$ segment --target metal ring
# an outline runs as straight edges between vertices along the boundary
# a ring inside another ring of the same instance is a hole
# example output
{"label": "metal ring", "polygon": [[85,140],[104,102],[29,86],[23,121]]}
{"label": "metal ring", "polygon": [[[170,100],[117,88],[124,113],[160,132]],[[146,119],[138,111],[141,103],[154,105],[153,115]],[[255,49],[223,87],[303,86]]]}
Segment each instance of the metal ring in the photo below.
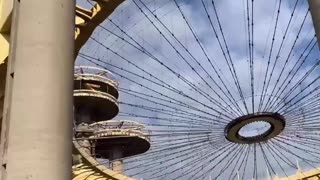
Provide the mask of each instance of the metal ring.
{"label": "metal ring", "polygon": [[[232,142],[240,144],[248,144],[257,143],[261,142],[266,141],[276,136],[282,132],[285,127],[285,120],[283,116],[278,113],[265,112],[263,113],[255,114],[251,114],[239,117],[233,120],[226,126],[224,131],[226,139]],[[259,134],[255,136],[246,137],[239,134],[239,130],[248,124],[255,122],[265,122],[269,124],[270,124],[270,128],[261,134]]]}

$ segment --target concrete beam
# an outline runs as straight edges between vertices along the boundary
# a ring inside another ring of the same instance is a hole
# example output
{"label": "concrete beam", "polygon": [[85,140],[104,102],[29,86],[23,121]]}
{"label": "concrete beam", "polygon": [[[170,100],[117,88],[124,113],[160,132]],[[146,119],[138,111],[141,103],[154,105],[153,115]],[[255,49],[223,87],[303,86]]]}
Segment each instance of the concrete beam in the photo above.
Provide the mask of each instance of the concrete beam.
{"label": "concrete beam", "polygon": [[[113,11],[125,0],[94,0],[98,3],[89,11],[93,14],[90,15],[91,17],[89,21],[85,21],[85,24],[82,26],[78,26],[79,31],[77,32],[76,30],[76,44],[75,51],[77,55],[81,48],[84,44],[85,44],[92,34],[95,29],[99,25],[109,16],[113,13]],[[89,16],[88,12],[86,14]]]}
{"label": "concrete beam", "polygon": [[[103,179],[114,180],[134,180],[133,178],[123,175],[117,172],[111,170],[107,168],[103,165],[101,164],[95,159],[91,156],[88,156],[85,149],[81,147],[79,143],[75,140],[74,139],[73,143],[76,151],[80,154],[83,159],[83,163],[86,165],[83,169],[81,168],[75,171],[73,171],[74,175],[74,176],[73,180],[82,180],[85,178],[87,178],[89,180],[94,180],[98,179],[105,180]],[[90,173],[90,176],[82,176],[79,174],[85,174],[85,172],[91,172],[93,171],[95,173]],[[103,178],[99,177],[95,177],[96,174],[98,174],[102,175]],[[87,171],[89,170],[85,167],[88,166],[91,170]]]}

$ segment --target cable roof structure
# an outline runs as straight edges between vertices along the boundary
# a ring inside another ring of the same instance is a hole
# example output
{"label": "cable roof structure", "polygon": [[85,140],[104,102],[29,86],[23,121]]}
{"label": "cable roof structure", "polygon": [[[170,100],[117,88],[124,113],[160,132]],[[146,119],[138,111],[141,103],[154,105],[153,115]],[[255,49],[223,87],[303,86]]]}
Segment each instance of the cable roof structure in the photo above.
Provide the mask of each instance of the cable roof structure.
{"label": "cable roof structure", "polygon": [[116,119],[127,118],[145,125],[150,132],[151,148],[147,153],[123,159],[125,175],[139,179],[262,179],[285,178],[294,174],[299,170],[306,171],[318,168],[320,159],[318,155],[319,117],[319,52],[307,1],[298,0],[292,1],[285,0],[263,1],[231,1],[203,0],[199,1],[181,0],[156,1],[152,0],[131,0],[125,2],[97,28],[77,57],[76,64],[94,66],[110,71],[119,80],[119,114]]}
{"label": "cable roof structure", "polygon": [[[246,0],[78,0],[74,3],[60,0],[47,2],[47,6],[43,6],[40,0],[31,0],[27,3],[14,0],[0,0],[0,75],[0,110],[1,130],[0,159],[1,165],[0,178],[11,180],[24,178],[88,180],[92,179],[119,180],[143,179],[154,180],[188,179],[192,180],[231,179],[320,179],[319,135],[319,91],[320,87],[319,32],[320,3],[312,0],[272,0],[266,1]],[[72,174],[70,170],[71,162],[66,160],[72,154]],[[75,64],[73,78],[71,73],[75,60]],[[72,140],[67,138],[73,132]]]}

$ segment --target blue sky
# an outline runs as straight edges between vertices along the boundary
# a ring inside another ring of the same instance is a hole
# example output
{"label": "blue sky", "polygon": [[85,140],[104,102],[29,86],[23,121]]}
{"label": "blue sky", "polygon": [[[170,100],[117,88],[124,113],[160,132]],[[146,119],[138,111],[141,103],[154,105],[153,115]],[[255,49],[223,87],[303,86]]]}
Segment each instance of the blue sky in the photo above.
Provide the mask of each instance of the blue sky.
{"label": "blue sky", "polygon": [[[314,37],[314,32],[310,15],[308,14],[300,33],[300,28],[308,9],[307,2],[303,0],[299,0],[287,33],[286,31],[296,0],[283,0],[280,9],[276,32],[274,29],[277,18],[277,12],[279,0],[270,0],[266,1],[258,0],[254,1],[253,68],[254,79],[253,86],[255,103],[252,104],[252,93],[248,51],[248,37],[246,4],[246,0],[214,0],[218,15],[224,35],[243,95],[243,98],[238,91],[227,63],[200,0],[176,0],[188,22],[202,46],[200,47],[178,9],[172,0],[142,0],[152,12],[151,14],[138,0],[135,0],[159,30],[155,28],[131,0],[123,3],[110,18],[116,24],[127,33],[124,33],[107,19],[101,26],[113,32],[113,34],[98,26],[92,37],[96,40],[89,40],[80,52],[101,60],[97,63],[115,73],[115,77],[119,82],[121,88],[142,93],[167,100],[164,104],[169,105],[170,98],[196,108],[198,110],[174,105],[178,110],[170,109],[176,111],[186,111],[200,116],[195,119],[202,119],[204,123],[213,121],[201,129],[220,128],[220,125],[214,122],[222,118],[220,113],[233,112],[235,107],[233,103],[238,104],[240,111],[246,112],[243,101],[249,106],[249,113],[257,112],[263,89],[263,85],[270,53],[270,60],[271,64],[267,76],[270,80],[265,96],[264,104],[269,97],[276,104],[286,107],[305,95],[317,95],[318,91],[313,92],[314,88],[320,85],[317,81],[307,88],[307,85],[319,76],[319,70],[317,66],[298,87],[294,92],[287,97],[285,95],[311,68],[319,59],[319,50],[316,45],[298,70],[295,62],[301,62],[308,53],[304,53],[300,58],[307,45]],[[133,117],[115,117],[119,119],[128,118],[145,124],[150,130],[158,130],[162,128],[147,124],[180,125],[188,125],[188,121],[184,122],[165,121],[160,119]],[[167,118],[173,120],[173,116],[165,115],[157,112],[121,104],[120,108],[122,113],[144,115],[150,117]],[[119,101],[154,108],[171,110],[157,104],[121,92]],[[219,29],[219,24],[215,17],[213,8],[210,0],[204,0],[213,21],[213,26],[217,29],[219,39],[223,42],[223,37]],[[260,154],[259,160],[260,168],[258,174],[261,178],[266,176],[266,166]],[[201,90],[202,95],[175,74],[171,72],[168,68],[174,71]],[[78,57],[77,64],[84,65],[97,65]],[[296,111],[287,115],[288,121],[296,116],[304,120]],[[206,148],[213,143],[210,138],[219,134],[213,130]],[[185,161],[171,166],[178,169],[184,165]],[[291,175],[297,170],[284,165]],[[182,172],[178,172],[165,177],[170,179]],[[144,49],[152,54],[155,58],[149,56],[140,49]],[[161,25],[152,15],[156,15],[165,26]],[[312,168],[301,161],[302,167],[308,169]],[[284,89],[283,93],[276,94],[278,88]],[[178,127],[168,127],[167,130],[175,131]],[[211,174],[221,171],[222,167],[218,167]],[[171,87],[178,89],[183,95],[173,91]],[[305,102],[300,102],[300,111],[304,110],[303,106]],[[299,133],[288,129],[284,133]],[[278,168],[278,176],[285,176]],[[91,7],[83,0],[80,4]],[[272,65],[276,63],[275,67],[271,76]],[[127,43],[139,46],[140,50]],[[299,161],[298,157],[287,156]],[[114,65],[113,66],[101,63],[101,61]],[[282,39],[285,34],[285,38],[281,48]],[[247,178],[252,174],[251,170],[246,177]],[[271,95],[278,95],[278,100]],[[317,112],[316,108],[309,114]],[[176,140],[167,138],[168,142]],[[155,144],[161,140],[154,139]],[[160,60],[164,66],[154,59]],[[128,161],[128,167],[133,166]],[[115,67],[122,67],[125,71]],[[226,52],[225,45],[222,50]],[[272,44],[273,34],[275,38]],[[297,68],[297,74],[293,73]],[[225,93],[228,89],[231,93]],[[173,38],[172,33],[178,40]],[[113,52],[119,53],[121,57]],[[143,177],[150,175],[146,173]],[[195,100],[186,97],[193,97]],[[251,110],[254,104],[255,109]],[[209,119],[200,118],[202,116]],[[226,173],[224,177],[229,177]],[[127,42],[120,39],[124,38]],[[189,129],[194,128],[190,125]],[[251,163],[248,168],[252,167]]]}

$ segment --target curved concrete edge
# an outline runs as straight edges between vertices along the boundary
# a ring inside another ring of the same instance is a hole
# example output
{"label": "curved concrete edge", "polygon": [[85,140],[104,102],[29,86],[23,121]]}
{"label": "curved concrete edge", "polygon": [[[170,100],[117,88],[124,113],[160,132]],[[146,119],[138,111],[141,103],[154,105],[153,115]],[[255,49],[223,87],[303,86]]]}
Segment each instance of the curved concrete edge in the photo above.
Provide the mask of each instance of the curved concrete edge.
{"label": "curved concrete edge", "polygon": [[143,132],[138,130],[122,129],[104,129],[106,130],[102,130],[94,132],[94,135],[89,138],[95,139],[97,138],[106,139],[114,137],[134,137],[142,139],[149,142],[150,144],[150,139],[148,135],[148,134],[143,133]]}
{"label": "curved concrete edge", "polygon": [[83,80],[88,81],[97,81],[101,83],[106,84],[112,87],[116,90],[118,90],[118,83],[116,81],[103,77],[95,75],[85,74],[86,75],[78,76],[80,75],[75,75],[74,80],[77,81]]}
{"label": "curved concrete edge", "polygon": [[92,34],[96,27],[100,25],[107,17],[111,15],[116,8],[123,2],[126,0],[94,0],[98,3],[91,9],[92,14],[90,20],[86,22],[87,23],[83,26],[79,26],[79,31],[76,35],[76,48],[75,52],[77,55],[83,45],[85,44]]}
{"label": "curved concrete edge", "polygon": [[320,176],[320,168],[316,168],[318,169],[313,169],[308,171],[304,171],[298,170],[296,174],[288,177],[279,178],[277,175],[274,179],[275,180],[318,180]]}
{"label": "curved concrete edge", "polygon": [[74,92],[74,97],[79,97],[84,96],[100,98],[107,100],[108,100],[113,103],[117,106],[119,106],[119,102],[111,95],[107,93],[93,90],[80,89],[82,90],[76,90],[72,91]]}
{"label": "curved concrete edge", "polygon": [[[75,174],[73,175],[81,175],[79,173],[87,174],[90,170],[91,168],[94,172],[95,173],[92,172],[87,175],[91,176],[95,174],[99,174],[98,177],[102,179],[104,178],[112,180],[136,180],[134,179],[129,177],[115,172],[109,169],[102,165],[98,162],[91,156],[86,153],[81,147],[79,143],[74,139],[73,140],[73,145],[76,151],[81,155],[82,159],[84,165],[88,165],[87,166],[83,166],[81,164],[77,166],[73,166],[73,173],[76,172],[77,172],[77,174]],[[85,170],[80,171],[81,167]],[[76,170],[77,168],[80,169],[80,170]],[[79,180],[77,179],[72,179],[75,180]],[[73,177],[76,178],[76,177],[77,176]],[[87,169],[90,168],[89,170]]]}

